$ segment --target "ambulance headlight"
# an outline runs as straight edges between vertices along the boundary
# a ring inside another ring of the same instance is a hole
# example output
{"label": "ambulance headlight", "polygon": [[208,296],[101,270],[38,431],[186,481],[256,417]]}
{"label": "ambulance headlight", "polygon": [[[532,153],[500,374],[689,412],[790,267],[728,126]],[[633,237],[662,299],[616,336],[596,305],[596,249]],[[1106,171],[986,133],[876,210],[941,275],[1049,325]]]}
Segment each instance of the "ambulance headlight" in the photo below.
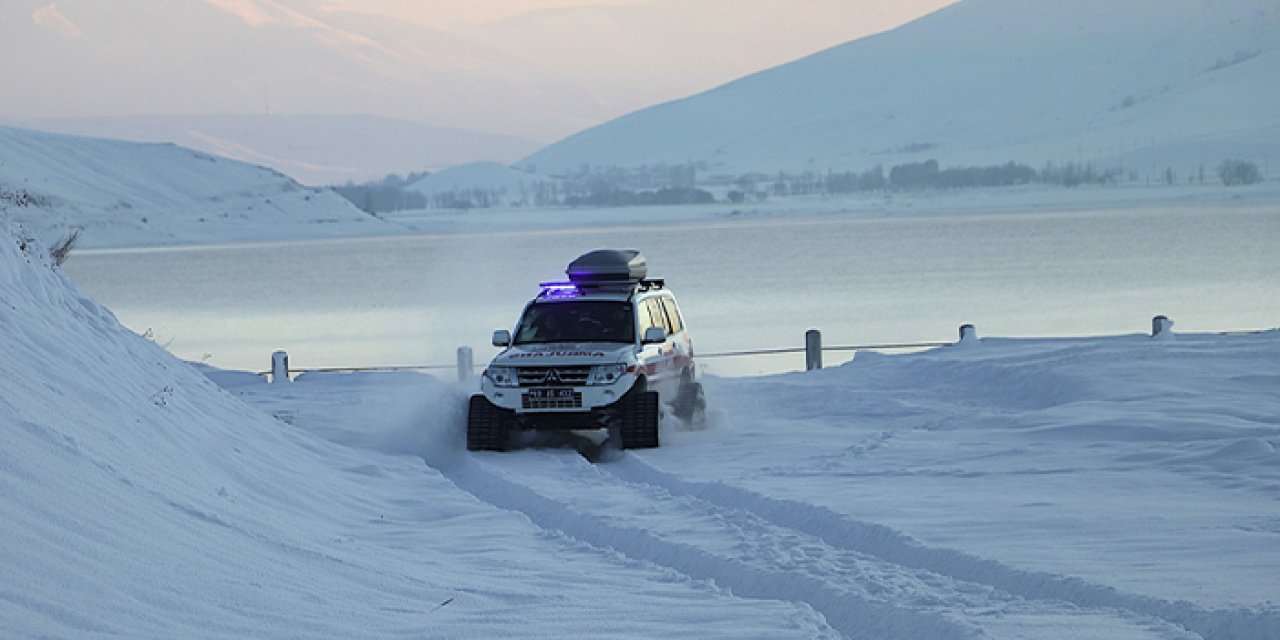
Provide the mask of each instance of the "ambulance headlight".
{"label": "ambulance headlight", "polygon": [[608,365],[596,365],[591,368],[590,374],[588,380],[588,385],[599,386],[614,384],[626,373],[627,369],[626,364],[610,364]]}
{"label": "ambulance headlight", "polygon": [[485,370],[483,375],[491,381],[496,387],[515,387],[519,386],[517,372],[514,367],[498,366],[490,366]]}

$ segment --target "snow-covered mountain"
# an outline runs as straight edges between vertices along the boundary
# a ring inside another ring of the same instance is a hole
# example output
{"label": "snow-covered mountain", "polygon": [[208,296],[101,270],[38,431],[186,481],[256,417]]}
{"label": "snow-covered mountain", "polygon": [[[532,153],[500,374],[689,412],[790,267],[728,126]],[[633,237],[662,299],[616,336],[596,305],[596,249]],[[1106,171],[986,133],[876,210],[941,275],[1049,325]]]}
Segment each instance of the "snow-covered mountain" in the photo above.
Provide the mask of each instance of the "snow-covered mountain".
{"label": "snow-covered mountain", "polygon": [[1280,62],[1280,5],[1271,0],[965,0],[891,31],[854,41],[688,98],[639,111],[567,138],[527,158],[525,163],[551,175],[587,164],[632,166],[654,163],[705,162],[715,171],[750,171],[858,169],[935,158],[943,165],[1016,162],[1097,162],[1150,172],[1172,167],[1181,172],[1236,156],[1262,163],[1280,148],[1280,84],[1274,77]]}
{"label": "snow-covered mountain", "polygon": [[167,142],[236,160],[271,167],[307,185],[339,185],[350,181],[361,183],[395,173],[404,174],[415,171],[433,171],[460,164],[485,160],[510,163],[540,148],[542,143],[518,137],[434,126],[406,120],[366,115],[272,115],[137,116],[104,118],[12,119],[8,122],[22,127],[61,133],[148,142]]}
{"label": "snow-covered mountain", "polygon": [[362,212],[331,190],[305,187],[276,171],[168,144],[147,144],[52,134],[0,126],[0,206],[31,227],[47,244],[81,228],[79,247],[108,247],[255,241],[286,238],[364,235],[389,232],[391,225]]}

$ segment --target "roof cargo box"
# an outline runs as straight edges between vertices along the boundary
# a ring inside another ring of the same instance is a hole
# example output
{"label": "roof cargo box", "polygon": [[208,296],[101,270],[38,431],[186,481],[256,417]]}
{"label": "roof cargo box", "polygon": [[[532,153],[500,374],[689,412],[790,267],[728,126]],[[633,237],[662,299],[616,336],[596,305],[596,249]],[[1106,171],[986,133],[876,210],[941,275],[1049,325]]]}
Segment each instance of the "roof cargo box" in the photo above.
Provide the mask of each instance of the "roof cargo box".
{"label": "roof cargo box", "polygon": [[595,250],[582,255],[569,264],[566,273],[571,281],[576,284],[603,283],[637,283],[647,277],[647,265],[644,256],[635,250]]}

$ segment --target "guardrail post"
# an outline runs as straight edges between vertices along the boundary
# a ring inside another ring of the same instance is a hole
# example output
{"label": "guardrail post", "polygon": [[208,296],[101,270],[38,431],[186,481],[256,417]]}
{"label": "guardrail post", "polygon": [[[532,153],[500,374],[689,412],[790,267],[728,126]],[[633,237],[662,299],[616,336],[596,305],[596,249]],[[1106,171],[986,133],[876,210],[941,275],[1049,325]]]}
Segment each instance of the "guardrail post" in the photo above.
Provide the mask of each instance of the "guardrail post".
{"label": "guardrail post", "polygon": [[1158,315],[1152,318],[1152,326],[1151,337],[1172,337],[1172,328],[1173,322],[1166,316],[1162,315]]}
{"label": "guardrail post", "polygon": [[964,344],[971,344],[977,341],[976,327],[972,324],[964,324],[959,327],[959,343]]}
{"label": "guardrail post", "polygon": [[823,368],[822,357],[822,343],[820,330],[815,329],[811,329],[806,332],[805,339],[806,372]]}
{"label": "guardrail post", "polygon": [[465,382],[472,377],[474,370],[474,363],[473,352],[470,347],[464,346],[457,349],[457,374],[459,382]]}
{"label": "guardrail post", "polygon": [[271,377],[272,384],[283,383],[289,383],[289,374],[288,354],[282,350],[277,350],[272,354]]}

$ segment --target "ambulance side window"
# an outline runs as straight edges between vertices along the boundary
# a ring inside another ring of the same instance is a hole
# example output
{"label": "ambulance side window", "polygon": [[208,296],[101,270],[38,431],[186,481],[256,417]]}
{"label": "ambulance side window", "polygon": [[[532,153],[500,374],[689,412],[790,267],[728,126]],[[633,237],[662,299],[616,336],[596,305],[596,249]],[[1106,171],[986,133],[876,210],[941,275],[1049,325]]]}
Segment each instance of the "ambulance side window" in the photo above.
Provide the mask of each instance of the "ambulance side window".
{"label": "ambulance side window", "polygon": [[678,311],[674,298],[666,297],[659,298],[666,313],[670,326],[669,334],[673,334],[678,333],[683,330],[683,324]]}
{"label": "ambulance side window", "polygon": [[635,304],[637,319],[637,325],[639,329],[639,336],[643,336],[649,327],[656,326],[661,326],[655,324],[652,319],[650,314],[650,310],[647,304]]}
{"label": "ambulance side window", "polygon": [[673,334],[672,328],[665,314],[660,298],[654,297],[645,301],[653,321],[653,326],[662,327],[667,335]]}

